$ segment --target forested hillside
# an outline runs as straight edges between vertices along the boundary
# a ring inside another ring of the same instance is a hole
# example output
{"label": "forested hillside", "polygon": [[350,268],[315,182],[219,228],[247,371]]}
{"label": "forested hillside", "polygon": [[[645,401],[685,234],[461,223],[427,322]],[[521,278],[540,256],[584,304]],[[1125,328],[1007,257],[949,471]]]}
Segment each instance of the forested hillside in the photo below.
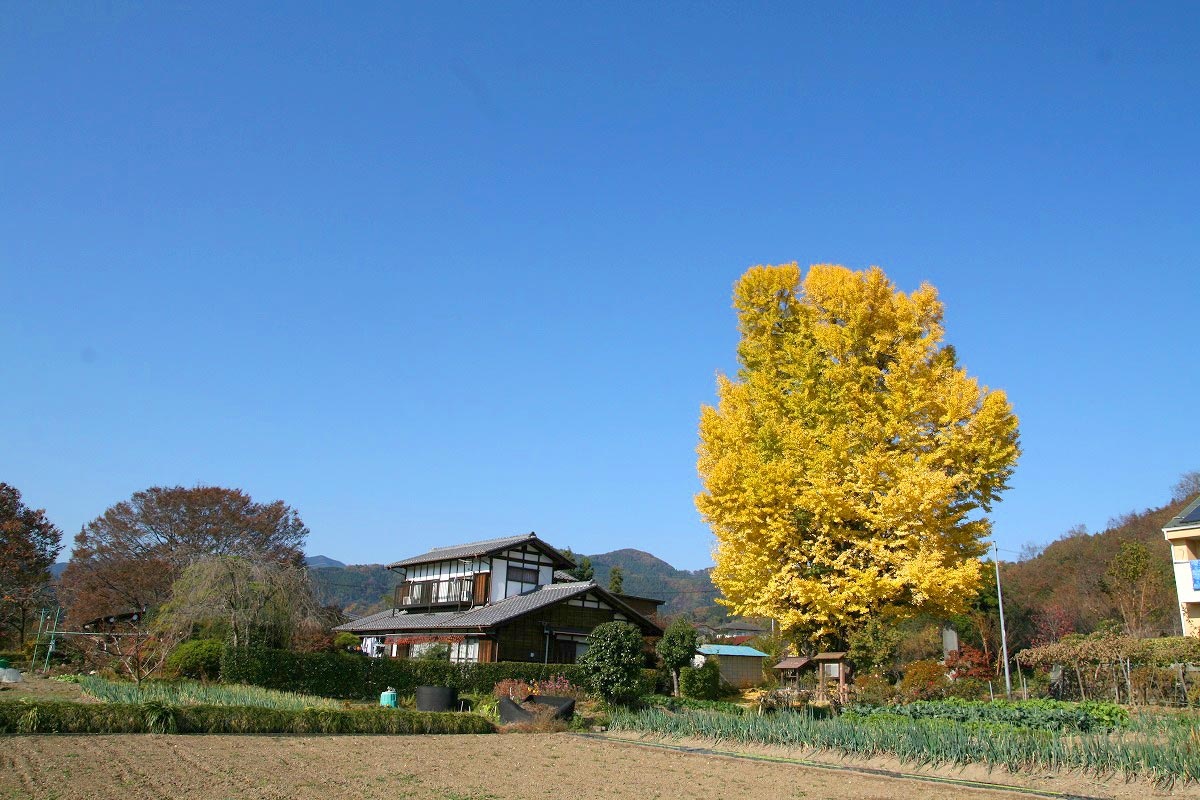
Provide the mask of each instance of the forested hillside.
{"label": "forested hillside", "polygon": [[1174,635],[1180,632],[1169,545],[1160,529],[1182,509],[1186,496],[1160,507],[1124,514],[1111,520],[1106,530],[1092,535],[1082,528],[1072,529],[1056,541],[1036,550],[1021,560],[1000,565],[1011,645],[1021,646],[1056,639],[1068,632],[1090,632],[1105,624],[1118,625],[1131,634],[1143,636]]}
{"label": "forested hillside", "polygon": [[697,571],[680,570],[649,553],[634,549],[622,549],[589,557],[595,570],[595,580],[602,586],[608,587],[613,566],[621,568],[623,579],[623,591],[627,594],[654,598],[667,601],[660,611],[663,616],[687,615],[695,620],[711,623],[725,619],[725,610],[714,603],[718,593],[710,579],[711,568]]}

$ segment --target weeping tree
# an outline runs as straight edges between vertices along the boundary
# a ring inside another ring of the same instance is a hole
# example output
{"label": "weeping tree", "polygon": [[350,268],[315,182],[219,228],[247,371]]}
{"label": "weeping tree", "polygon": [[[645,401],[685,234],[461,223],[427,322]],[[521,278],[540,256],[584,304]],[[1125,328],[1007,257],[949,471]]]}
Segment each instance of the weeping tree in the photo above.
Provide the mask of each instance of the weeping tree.
{"label": "weeping tree", "polygon": [[316,621],[327,628],[326,611],[314,599],[307,569],[296,565],[271,561],[257,561],[238,556],[215,556],[197,561],[185,569],[172,585],[171,598],[161,609],[156,619],[158,628],[190,635],[200,631],[225,638],[235,649],[254,646],[287,647],[300,626]]}

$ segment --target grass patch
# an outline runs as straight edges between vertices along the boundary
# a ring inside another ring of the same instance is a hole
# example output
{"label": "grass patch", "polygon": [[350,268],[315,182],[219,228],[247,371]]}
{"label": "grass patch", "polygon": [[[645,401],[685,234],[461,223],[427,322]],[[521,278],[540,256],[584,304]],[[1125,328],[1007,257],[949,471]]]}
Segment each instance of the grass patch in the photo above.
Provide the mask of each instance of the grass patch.
{"label": "grass patch", "polygon": [[154,702],[176,706],[194,705],[254,707],[285,710],[324,709],[337,709],[343,706],[336,701],[320,697],[239,685],[210,684],[187,680],[177,681],[145,681],[139,686],[129,682],[112,681],[98,676],[79,676],[75,682],[88,694],[105,703],[136,704]]}

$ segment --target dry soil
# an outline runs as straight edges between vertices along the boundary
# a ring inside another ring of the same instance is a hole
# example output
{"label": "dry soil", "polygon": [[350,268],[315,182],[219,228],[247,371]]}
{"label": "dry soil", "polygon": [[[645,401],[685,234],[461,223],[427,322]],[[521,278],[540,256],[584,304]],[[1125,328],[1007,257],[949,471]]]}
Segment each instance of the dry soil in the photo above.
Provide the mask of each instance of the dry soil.
{"label": "dry soil", "polygon": [[197,800],[297,800],[430,798],[452,800],[603,797],[607,800],[698,799],[777,800],[792,798],[928,798],[938,800],[1015,797],[1019,795],[799,766],[679,752],[617,741],[589,739],[569,734],[544,735],[307,737],[138,735],[130,736],[16,736],[0,738],[0,797],[4,800],[149,800],[153,798],[186,798]]}

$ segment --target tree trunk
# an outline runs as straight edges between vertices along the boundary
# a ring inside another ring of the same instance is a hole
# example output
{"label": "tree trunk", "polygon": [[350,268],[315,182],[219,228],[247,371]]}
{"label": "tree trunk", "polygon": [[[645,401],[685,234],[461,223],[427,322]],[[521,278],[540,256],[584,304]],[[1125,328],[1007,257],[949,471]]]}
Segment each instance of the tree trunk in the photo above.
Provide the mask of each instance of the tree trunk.
{"label": "tree trunk", "polygon": [[673,683],[673,697],[680,697],[679,680],[679,668],[673,668],[671,672]]}

